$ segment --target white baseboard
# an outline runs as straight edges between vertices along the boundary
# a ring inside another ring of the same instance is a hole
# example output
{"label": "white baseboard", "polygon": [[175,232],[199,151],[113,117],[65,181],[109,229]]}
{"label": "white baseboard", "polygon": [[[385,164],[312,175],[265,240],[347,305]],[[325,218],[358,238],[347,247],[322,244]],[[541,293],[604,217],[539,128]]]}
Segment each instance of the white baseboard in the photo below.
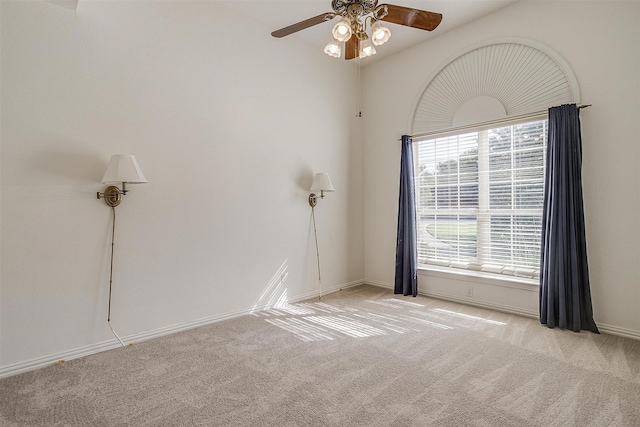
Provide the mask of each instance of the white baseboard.
{"label": "white baseboard", "polygon": [[603,333],[620,336],[633,339],[640,340],[640,331],[609,325],[605,324],[597,323],[597,326],[600,332]]}
{"label": "white baseboard", "polygon": [[45,367],[57,363],[86,356],[119,347],[121,346],[116,339],[68,351],[54,354],[21,362],[6,366],[0,368],[0,379],[21,373]]}
{"label": "white baseboard", "polygon": [[364,278],[363,283],[370,285],[389,289],[393,290],[394,289],[394,285],[390,283],[386,282],[383,282],[369,279],[365,279]]}
{"label": "white baseboard", "polygon": [[528,310],[517,307],[503,305],[476,299],[477,298],[472,299],[462,298],[456,296],[445,294],[429,291],[419,292],[419,293],[426,296],[455,302],[459,303],[498,311],[522,316],[534,318],[538,317],[538,312]]}
{"label": "white baseboard", "polygon": [[[71,360],[108,350],[118,348],[122,345],[115,339],[99,343],[2,367],[0,367],[0,379],[47,366],[60,362]],[[200,319],[188,323],[170,326],[122,337],[123,341],[127,343],[136,343],[210,324],[265,310],[272,307],[260,306]],[[420,295],[461,303],[523,316],[537,318],[539,314],[514,307],[503,306],[492,303],[473,300],[468,300],[449,295],[423,291],[419,291]],[[366,279],[362,279],[322,290],[322,295],[327,295],[334,292],[364,284],[390,289],[395,287],[390,283]],[[598,324],[599,330],[604,333],[640,340],[640,331],[604,324]],[[320,291],[316,290],[296,297],[287,302],[295,303],[320,296]]]}
{"label": "white baseboard", "polygon": [[[419,289],[417,294],[429,297],[480,307],[527,317],[537,317],[538,313],[536,312],[532,312],[516,307],[499,305],[491,302],[481,301],[474,299],[461,298],[457,296],[453,295],[421,290]],[[391,284],[377,281],[365,280],[365,283],[384,288],[392,289],[395,287]]]}
{"label": "white baseboard", "polygon": [[[472,300],[458,297],[454,295],[443,294],[434,292],[418,290],[418,293],[425,296],[455,302],[480,307],[531,318],[539,318],[539,313],[535,311],[526,310],[515,307],[500,305],[492,302]],[[598,329],[603,333],[620,336],[633,339],[640,340],[640,331],[599,323],[597,323]],[[365,279],[364,283],[371,285],[389,289],[394,289],[393,284],[372,280]]]}
{"label": "white baseboard", "polygon": [[[67,361],[87,356],[108,350],[119,348],[121,344],[115,339],[71,350],[5,366],[0,368],[0,379],[51,365],[63,361]],[[132,344],[214,323],[223,321],[265,310],[273,307],[264,305],[199,319],[192,322],[164,327],[136,334],[121,337],[125,343]],[[322,289],[322,296],[348,288],[364,284],[365,280],[358,280],[337,286]],[[301,295],[289,300],[288,303],[295,303],[320,296],[320,289]]]}

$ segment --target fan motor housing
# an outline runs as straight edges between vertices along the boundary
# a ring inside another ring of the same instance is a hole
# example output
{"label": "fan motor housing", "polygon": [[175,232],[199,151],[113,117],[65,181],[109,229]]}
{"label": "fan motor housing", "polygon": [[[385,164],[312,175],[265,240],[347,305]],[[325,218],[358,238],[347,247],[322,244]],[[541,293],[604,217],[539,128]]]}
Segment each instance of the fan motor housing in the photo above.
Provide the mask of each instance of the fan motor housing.
{"label": "fan motor housing", "polygon": [[377,6],[378,0],[356,0],[350,1],[336,0],[332,0],[332,7],[335,13],[342,16],[346,15],[357,16],[361,16],[372,11]]}

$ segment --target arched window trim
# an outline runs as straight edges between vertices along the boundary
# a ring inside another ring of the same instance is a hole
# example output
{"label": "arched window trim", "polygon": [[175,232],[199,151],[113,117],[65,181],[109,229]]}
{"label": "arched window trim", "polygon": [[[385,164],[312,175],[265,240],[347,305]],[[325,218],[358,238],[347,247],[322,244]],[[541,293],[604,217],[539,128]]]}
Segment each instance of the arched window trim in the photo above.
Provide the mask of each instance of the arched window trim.
{"label": "arched window trim", "polygon": [[[455,113],[461,105],[479,95],[498,97],[497,90],[514,83],[506,80],[509,74],[500,77],[504,80],[491,82],[481,81],[477,82],[480,77],[492,76],[490,67],[500,68],[506,63],[514,68],[510,74],[516,76],[520,73],[527,71],[527,64],[519,62],[521,58],[508,56],[509,47],[516,48],[521,45],[538,52],[538,57],[549,59],[546,69],[561,72],[563,82],[567,90],[565,94],[557,93],[557,75],[555,86],[548,73],[538,71],[536,87],[526,93],[515,93],[509,94],[519,98],[524,106],[529,105],[533,108],[513,108],[505,107],[506,116],[495,119],[507,119],[541,111],[553,106],[565,103],[580,103],[580,91],[577,79],[568,63],[555,51],[542,43],[524,38],[507,37],[488,40],[472,45],[453,55],[430,75],[418,93],[411,109],[407,134],[414,134],[451,129]],[[436,84],[441,73],[453,67],[460,68],[453,81],[449,82],[449,90],[440,91],[441,97],[432,100],[433,93],[429,91],[431,85]],[[481,53],[486,56],[482,58],[473,58],[474,61],[482,61],[484,74],[479,76],[476,69],[465,67],[464,62],[471,59],[471,53]],[[439,112],[446,111],[437,120],[419,111],[420,105],[433,105]],[[463,85],[471,80],[488,88],[480,93],[464,93]],[[490,47],[501,51],[500,64],[496,63],[495,59],[486,54]],[[512,91],[521,91],[522,87],[516,87]],[[537,70],[528,70],[534,75]]]}

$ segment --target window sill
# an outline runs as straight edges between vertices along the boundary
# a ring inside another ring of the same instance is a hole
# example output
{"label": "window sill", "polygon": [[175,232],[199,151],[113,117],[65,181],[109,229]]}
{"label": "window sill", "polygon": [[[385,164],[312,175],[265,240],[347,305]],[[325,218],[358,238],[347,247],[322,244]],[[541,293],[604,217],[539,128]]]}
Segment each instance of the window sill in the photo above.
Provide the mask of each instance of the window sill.
{"label": "window sill", "polygon": [[476,271],[450,268],[430,265],[418,265],[418,276],[446,278],[444,279],[456,280],[502,287],[519,289],[527,291],[538,292],[539,284],[539,279],[524,278],[513,276],[506,276],[502,275]]}

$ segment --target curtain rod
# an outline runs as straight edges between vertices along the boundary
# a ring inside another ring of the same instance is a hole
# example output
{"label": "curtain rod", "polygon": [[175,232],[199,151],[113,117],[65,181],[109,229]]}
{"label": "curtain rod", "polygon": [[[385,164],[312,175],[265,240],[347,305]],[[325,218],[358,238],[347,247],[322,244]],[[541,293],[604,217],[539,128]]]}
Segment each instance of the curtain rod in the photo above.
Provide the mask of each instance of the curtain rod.
{"label": "curtain rod", "polygon": [[[508,121],[515,121],[538,117],[548,113],[548,109],[541,111],[510,117],[503,119],[484,122],[477,124],[459,126],[459,127],[443,129],[438,130],[414,135],[409,135],[410,138],[422,138],[447,133],[447,134],[454,133],[468,129],[475,129],[490,126]],[[592,106],[592,104],[584,104],[578,106],[578,110]],[[402,139],[398,139],[400,142]]]}

